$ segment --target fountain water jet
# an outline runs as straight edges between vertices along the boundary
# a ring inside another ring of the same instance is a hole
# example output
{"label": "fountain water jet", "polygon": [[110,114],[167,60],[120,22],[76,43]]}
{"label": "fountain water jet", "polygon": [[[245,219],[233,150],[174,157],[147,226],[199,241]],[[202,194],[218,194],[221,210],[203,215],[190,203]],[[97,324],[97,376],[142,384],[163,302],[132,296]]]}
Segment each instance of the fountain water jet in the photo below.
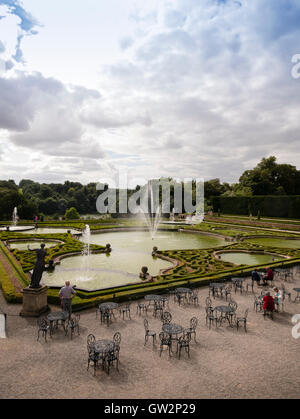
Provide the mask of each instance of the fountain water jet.
{"label": "fountain water jet", "polygon": [[13,211],[12,220],[12,225],[15,227],[17,225],[18,219],[17,211],[17,207],[15,207]]}
{"label": "fountain water jet", "polygon": [[160,204],[155,202],[152,181],[149,181],[146,186],[145,193],[147,204],[147,208],[142,208],[142,206],[140,207],[140,211],[144,218],[147,224],[149,232],[151,236],[152,240],[153,240],[157,231],[161,218],[161,208]]}
{"label": "fountain water jet", "polygon": [[90,275],[90,238],[91,236],[90,229],[89,225],[86,225],[82,235],[82,240],[84,244],[82,252],[82,258],[81,267],[80,271],[84,274],[77,279],[79,279],[85,281],[92,279],[89,275]]}

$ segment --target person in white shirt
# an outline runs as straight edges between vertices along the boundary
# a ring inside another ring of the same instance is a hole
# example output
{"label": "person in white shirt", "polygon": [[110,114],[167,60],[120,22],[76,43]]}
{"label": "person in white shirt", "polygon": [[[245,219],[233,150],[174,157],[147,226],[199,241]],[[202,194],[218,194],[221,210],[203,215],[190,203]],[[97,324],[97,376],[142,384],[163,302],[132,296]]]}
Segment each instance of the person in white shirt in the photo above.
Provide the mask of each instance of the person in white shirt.
{"label": "person in white shirt", "polygon": [[276,287],[273,288],[273,289],[275,293],[274,296],[274,302],[277,307],[280,307],[278,306],[282,305],[283,301],[283,295],[281,290],[280,290]]}

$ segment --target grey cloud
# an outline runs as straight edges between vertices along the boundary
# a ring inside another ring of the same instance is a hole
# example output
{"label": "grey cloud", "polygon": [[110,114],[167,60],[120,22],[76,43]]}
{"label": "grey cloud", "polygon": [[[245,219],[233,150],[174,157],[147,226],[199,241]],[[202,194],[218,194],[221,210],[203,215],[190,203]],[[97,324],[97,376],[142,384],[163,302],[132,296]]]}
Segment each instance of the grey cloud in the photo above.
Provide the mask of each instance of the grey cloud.
{"label": "grey cloud", "polygon": [[129,37],[125,37],[120,40],[120,46],[122,50],[125,50],[131,47],[134,43],[134,42],[133,38]]}
{"label": "grey cloud", "polygon": [[81,117],[83,122],[90,124],[102,129],[115,128],[130,126],[137,124],[141,124],[145,126],[150,126],[153,122],[149,114],[146,113],[142,114],[139,112],[133,113],[135,112],[123,110],[123,112],[110,109],[104,105],[101,107],[94,107],[88,110],[84,110]]}
{"label": "grey cloud", "polygon": [[170,28],[178,27],[182,27],[185,23],[187,18],[186,15],[176,10],[170,10],[168,11],[167,11],[164,17],[165,25]]}

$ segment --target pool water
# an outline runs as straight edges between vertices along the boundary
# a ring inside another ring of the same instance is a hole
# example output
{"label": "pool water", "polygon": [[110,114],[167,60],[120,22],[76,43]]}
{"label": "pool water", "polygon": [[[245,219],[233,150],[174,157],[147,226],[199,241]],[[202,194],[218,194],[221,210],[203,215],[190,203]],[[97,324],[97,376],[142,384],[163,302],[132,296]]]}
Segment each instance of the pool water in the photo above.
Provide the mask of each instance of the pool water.
{"label": "pool water", "polygon": [[244,265],[257,265],[270,263],[273,261],[277,261],[283,259],[279,256],[277,256],[265,254],[249,253],[239,252],[228,252],[217,255],[220,256],[221,260],[225,261],[239,265],[243,264]]}
{"label": "pool water", "polygon": [[43,275],[42,283],[50,286],[61,286],[67,280],[81,288],[92,290],[133,283],[140,282],[139,274],[142,266],[148,266],[150,275],[157,275],[160,270],[172,267],[172,263],[158,258],[153,258],[151,253],[154,246],[161,250],[204,248],[216,247],[225,245],[226,241],[220,238],[200,234],[184,233],[169,231],[158,231],[153,241],[148,232],[134,231],[129,232],[114,232],[97,234],[91,235],[91,243],[102,245],[111,244],[112,250],[111,255],[101,254],[93,254],[88,257],[88,263],[89,267],[88,272],[84,261],[84,257],[78,256],[67,258],[62,260],[60,265],[57,265],[53,273],[45,272]]}

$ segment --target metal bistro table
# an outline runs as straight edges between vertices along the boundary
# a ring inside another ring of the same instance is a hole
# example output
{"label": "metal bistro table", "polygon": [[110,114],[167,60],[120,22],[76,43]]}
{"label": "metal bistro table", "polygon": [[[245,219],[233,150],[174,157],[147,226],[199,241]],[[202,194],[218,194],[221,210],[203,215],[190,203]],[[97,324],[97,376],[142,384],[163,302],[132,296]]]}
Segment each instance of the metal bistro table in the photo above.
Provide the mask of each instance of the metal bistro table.
{"label": "metal bistro table", "polygon": [[243,282],[248,278],[241,278],[237,277],[235,278],[231,278],[231,282],[233,283],[235,292],[236,294],[237,289],[238,289],[242,290]]}
{"label": "metal bistro table", "polygon": [[230,306],[229,306],[221,305],[223,306],[219,306],[215,307],[215,310],[221,313],[219,320],[220,324],[220,326],[223,320],[227,320],[230,326],[232,327],[232,320],[230,314],[234,314],[232,313],[234,312]]}
{"label": "metal bistro table", "polygon": [[[184,329],[183,327],[177,324],[173,323],[168,323],[170,324],[164,324],[162,327],[162,331],[170,335],[171,339],[171,343],[173,341],[178,341],[178,335],[182,333],[183,333]],[[172,350],[172,346],[171,348],[171,352],[173,352]],[[175,338],[172,336],[175,335]]]}
{"label": "metal bistro table", "polygon": [[300,288],[293,288],[293,290],[297,292],[297,294],[295,298],[294,302],[300,302],[300,294],[299,296],[300,292]]}
{"label": "metal bistro table", "polygon": [[221,296],[223,296],[223,289],[225,288],[226,284],[227,283],[210,283],[209,286],[209,288],[212,292],[214,299],[215,297],[215,295],[216,291],[220,290],[221,292]]}
{"label": "metal bistro table", "polygon": [[[176,295],[181,297],[181,298],[186,300],[187,302],[187,296],[188,294],[192,294],[192,290],[189,288],[184,287],[180,287],[175,289],[175,293]],[[180,303],[180,298],[179,300],[179,305]]]}
{"label": "metal bistro table", "polygon": [[[59,322],[61,322],[62,327],[63,326],[65,332],[65,321],[68,320],[69,314],[70,313],[62,311],[60,312],[53,312],[48,314],[47,317],[48,322],[49,320],[50,326],[50,335],[52,336],[54,328],[57,329],[58,327]],[[55,326],[54,324],[55,322]]]}
{"label": "metal bistro table", "polygon": [[181,294],[188,294],[192,293],[192,290],[189,288],[179,287],[181,288],[176,288],[175,291],[176,293]]}
{"label": "metal bistro table", "polygon": [[155,303],[161,303],[164,307],[165,299],[165,298],[159,295],[149,294],[144,297],[145,301],[148,301],[149,303],[149,308],[152,304],[152,306],[155,306]]}
{"label": "metal bistro table", "polygon": [[110,312],[114,317],[115,318],[113,311],[113,310],[118,308],[118,304],[114,302],[107,302],[99,304],[100,315],[101,321],[102,323],[103,318],[103,314],[105,310],[109,310]]}
{"label": "metal bistro table", "polygon": [[104,355],[108,352],[113,351],[115,346],[115,342],[111,340],[103,339],[96,341],[92,346],[94,349],[94,351],[100,354],[104,354]]}
{"label": "metal bistro table", "polygon": [[102,361],[102,369],[104,370],[105,363],[106,357],[108,353],[114,350],[115,346],[115,342],[111,340],[103,339],[97,341],[92,344],[92,347],[94,350],[99,356],[99,357]]}

